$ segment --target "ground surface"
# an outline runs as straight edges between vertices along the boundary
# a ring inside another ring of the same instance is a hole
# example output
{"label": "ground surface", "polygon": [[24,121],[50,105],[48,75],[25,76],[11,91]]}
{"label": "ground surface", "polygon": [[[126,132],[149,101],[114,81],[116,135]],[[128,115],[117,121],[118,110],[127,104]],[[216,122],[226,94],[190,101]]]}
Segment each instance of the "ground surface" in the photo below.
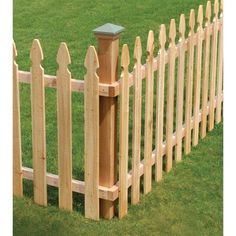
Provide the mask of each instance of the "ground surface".
{"label": "ground surface", "polygon": [[[86,220],[83,216],[83,197],[74,193],[74,213],[70,214],[60,211],[55,207],[58,203],[58,194],[56,189],[50,187],[48,193],[50,207],[44,208],[32,204],[32,184],[29,180],[24,182],[24,194],[28,197],[23,199],[14,199],[14,235],[56,235],[72,235],[80,233],[84,235],[103,234],[107,232],[114,234],[152,234],[171,235],[181,234],[190,235],[222,235],[222,124],[202,142],[185,161],[176,166],[161,184],[154,184],[152,193],[141,200],[141,204],[130,208],[128,216],[123,221],[102,221],[98,223]],[[18,51],[17,62],[21,70],[30,70],[29,51],[34,38],[40,39],[44,53],[43,65],[45,69],[45,73],[55,75],[57,70],[56,55],[60,41],[66,41],[71,54],[72,63],[70,67],[73,78],[82,79],[85,71],[83,65],[86,50],[89,45],[96,45],[96,40],[91,30],[107,22],[124,26],[126,29],[121,38],[121,44],[128,43],[132,58],[134,41],[137,35],[141,36],[144,56],[148,30],[153,29],[157,40],[160,23],[166,23],[168,33],[168,25],[171,18],[175,18],[178,27],[180,13],[185,13],[187,19],[191,8],[197,9],[199,4],[205,5],[206,1],[194,0],[174,0],[158,1],[154,0],[106,1],[99,0],[93,1],[72,0],[68,1],[59,0],[55,1],[41,0],[42,1],[14,0],[14,38]],[[57,173],[57,134],[56,95],[55,90],[46,88],[47,172]],[[83,179],[83,94],[73,93],[73,177]],[[23,165],[32,167],[31,119],[30,86],[21,84],[21,114]]]}

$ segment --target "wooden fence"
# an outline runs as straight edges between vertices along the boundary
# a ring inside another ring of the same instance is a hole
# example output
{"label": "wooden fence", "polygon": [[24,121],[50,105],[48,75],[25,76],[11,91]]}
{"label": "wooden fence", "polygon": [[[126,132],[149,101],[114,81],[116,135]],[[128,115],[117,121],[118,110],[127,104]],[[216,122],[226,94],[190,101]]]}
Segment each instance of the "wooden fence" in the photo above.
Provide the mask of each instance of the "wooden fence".
{"label": "wooden fence", "polygon": [[[155,41],[153,31],[149,31],[146,50],[146,64],[141,64],[142,49],[140,36],[136,38],[134,50],[134,66],[133,71],[129,72],[130,57],[128,45],[123,45],[121,56],[121,74],[119,80],[108,83],[101,80],[103,73],[108,73],[106,67],[111,61],[104,63],[104,48],[100,47],[97,54],[96,50],[92,45],[88,48],[84,64],[87,71],[83,81],[72,79],[68,66],[71,62],[69,52],[66,43],[61,43],[57,56],[58,69],[56,76],[46,75],[42,66],[43,54],[39,40],[34,39],[30,54],[32,65],[30,72],[20,71],[16,62],[17,52],[13,43],[13,175],[13,191],[15,196],[23,196],[23,178],[33,180],[35,203],[47,206],[47,185],[59,187],[59,208],[72,210],[72,192],[77,192],[85,195],[85,217],[98,220],[100,216],[110,219],[114,214],[114,207],[118,198],[118,214],[120,218],[127,214],[128,206],[128,189],[131,185],[131,204],[139,203],[140,195],[140,177],[144,174],[143,188],[145,194],[151,191],[152,175],[152,166],[155,165],[155,181],[161,181],[163,170],[168,172],[172,169],[173,161],[181,161],[183,153],[188,154],[191,150],[191,146],[196,146],[201,138],[205,138],[207,130],[211,131],[216,123],[221,122],[222,112],[223,90],[223,3],[215,0],[213,14],[211,14],[211,2],[208,0],[204,17],[202,4],[198,7],[197,24],[195,22],[195,12],[191,9],[188,23],[189,29],[188,37],[185,39],[185,15],[180,16],[178,35],[178,41],[176,45],[176,26],[174,18],[170,21],[169,34],[169,40],[167,40],[165,24],[160,25],[159,39]],[[84,141],[85,176],[84,181],[72,179],[72,114],[71,97],[72,92],[84,92]],[[46,173],[45,110],[45,87],[57,88],[58,144],[58,175]],[[118,169],[115,160],[113,168],[118,170],[118,182],[115,176],[117,171],[112,172],[113,179],[110,185],[103,184],[101,156],[101,152],[109,152],[103,139],[111,129],[101,131],[101,114],[106,111],[100,104],[117,103],[117,97],[121,97],[117,113],[109,113],[109,120],[116,123],[116,117],[119,116],[119,130],[113,129],[108,139],[118,140],[119,146],[118,150],[112,149],[119,158]],[[22,167],[19,83],[31,83],[31,89],[33,164],[33,168]],[[129,157],[129,122],[132,122],[132,155]],[[118,56],[117,41],[112,41],[111,50],[110,54]],[[129,87],[133,87],[133,106],[130,110]],[[141,118],[144,117],[144,148],[141,144],[142,127]],[[145,94],[145,112],[142,116],[142,91]],[[128,170],[128,161],[131,157],[132,169]],[[154,57],[154,49],[158,45],[158,54]],[[145,91],[142,90],[142,82],[145,78]],[[129,119],[129,112],[132,112],[132,120]],[[112,36],[112,40],[118,39]],[[155,135],[155,143],[152,142]]]}

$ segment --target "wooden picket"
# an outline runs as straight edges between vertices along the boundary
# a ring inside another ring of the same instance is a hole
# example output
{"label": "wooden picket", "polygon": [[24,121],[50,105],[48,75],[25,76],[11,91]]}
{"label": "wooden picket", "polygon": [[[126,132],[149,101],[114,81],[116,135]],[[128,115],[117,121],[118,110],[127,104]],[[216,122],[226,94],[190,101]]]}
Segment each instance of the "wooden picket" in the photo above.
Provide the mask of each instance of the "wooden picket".
{"label": "wooden picket", "polygon": [[156,152],[155,169],[155,179],[156,181],[160,181],[162,179],[163,159],[162,147],[163,143],[163,133],[164,111],[164,93],[165,71],[165,56],[166,50],[165,52],[166,34],[166,29],[164,24],[163,23],[160,27],[159,38],[159,68],[157,82],[157,86],[156,107],[156,139],[155,148]]}
{"label": "wooden picket", "polygon": [[33,156],[34,180],[34,201],[41,205],[47,205],[47,195],[46,172],[46,148],[45,125],[45,107],[44,74],[44,70],[41,65],[41,61],[43,60],[43,54],[39,40],[35,39],[33,42],[31,49],[30,56],[32,63],[31,73],[32,73],[31,93],[32,113],[32,134]]}
{"label": "wooden picket", "polygon": [[215,94],[216,82],[217,62],[217,53],[218,33],[218,20],[219,4],[218,0],[215,0],[214,5],[214,9],[213,28],[212,39],[211,58],[211,69],[210,88],[210,105],[209,110],[210,108],[209,115],[209,123],[208,130],[210,131],[214,128],[215,116]]}
{"label": "wooden picket", "polygon": [[58,123],[58,157],[59,189],[59,207],[68,210],[72,210],[72,128],[71,105],[71,74],[67,67],[71,62],[69,52],[66,44],[61,42],[58,52],[57,56],[57,60],[59,67],[57,73],[57,101]]}
{"label": "wooden picket", "polygon": [[203,73],[202,92],[202,108],[201,127],[201,138],[204,138],[206,135],[207,119],[208,91],[209,85],[208,87],[209,81],[209,70],[210,50],[210,29],[211,9],[211,3],[209,0],[207,3],[205,16],[206,20],[205,25],[205,39],[204,44],[203,63]]}
{"label": "wooden picket", "polygon": [[173,153],[173,144],[172,140],[173,132],[174,101],[174,94],[175,74],[175,60],[177,51],[176,50],[175,40],[176,34],[176,28],[175,21],[173,18],[170,23],[169,38],[170,38],[169,49],[169,61],[168,65],[169,65],[168,71],[167,92],[167,103],[166,124],[166,171],[168,172],[170,171],[172,167]]}
{"label": "wooden picket", "polygon": [[119,218],[123,217],[127,214],[128,206],[128,134],[129,112],[129,74],[128,67],[130,63],[129,50],[127,44],[124,44],[122,49],[121,62],[122,71],[121,76],[121,84],[120,107],[120,127],[119,150]]}
{"label": "wooden picket", "polygon": [[84,101],[85,137],[85,143],[84,147],[85,159],[85,217],[97,220],[99,219],[99,193],[98,189],[99,183],[99,78],[96,73],[97,69],[99,68],[99,64],[97,54],[95,48],[92,46],[90,46],[87,52],[84,64],[87,70],[87,72],[84,78],[85,82]]}
{"label": "wooden picket", "polygon": [[153,124],[153,84],[154,80],[153,63],[154,38],[154,36],[153,31],[149,31],[147,42],[147,61],[146,59],[147,67],[146,82],[145,103],[145,122],[144,143],[144,192],[145,194],[151,191],[152,173],[152,165],[151,161],[152,157],[152,146]]}
{"label": "wooden picket", "polygon": [[141,65],[142,50],[141,41],[140,37],[137,37],[135,42],[134,53],[135,64],[134,65],[134,79],[133,112],[133,125],[132,138],[133,136],[132,145],[132,185],[131,200],[132,204],[136,204],[139,202],[140,188],[140,176],[139,172],[140,160],[140,154],[141,124],[141,106],[142,88],[141,73],[141,69],[142,63]]}
{"label": "wooden picket", "polygon": [[179,35],[180,33],[179,40],[179,52],[178,71],[177,92],[177,98],[176,107],[178,108],[176,111],[176,155],[175,157],[176,161],[181,161],[182,157],[182,140],[183,134],[182,136],[183,116],[183,112],[184,92],[184,79],[185,59],[185,49],[184,51],[185,44],[185,18],[184,14],[181,14],[180,18],[179,29]]}
{"label": "wooden picket", "polygon": [[192,98],[193,84],[193,80],[194,52],[194,35],[195,17],[195,13],[193,9],[190,11],[189,24],[189,29],[190,27],[188,38],[188,53],[187,58],[188,58],[187,62],[188,64],[187,71],[186,90],[185,112],[185,123],[186,127],[185,140],[185,154],[188,154],[191,150],[191,132],[192,128],[191,128],[192,108]]}
{"label": "wooden picket", "polygon": [[16,47],[14,41],[13,43],[13,193],[14,195],[19,197],[23,196],[22,172],[22,164],[21,143],[21,138],[20,119],[20,111],[19,92],[18,71],[18,66],[16,62],[17,52]]}
{"label": "wooden picket", "polygon": [[[39,40],[35,39],[31,47],[30,56],[32,63],[31,72],[20,71],[16,62],[17,52],[13,42],[13,195],[18,196],[23,196],[23,178],[33,180],[34,196],[34,202],[43,205],[47,205],[47,185],[57,187],[59,191],[59,208],[72,211],[73,207],[72,192],[84,194],[85,200],[84,206],[86,218],[97,220],[101,217],[112,218],[117,204],[119,218],[123,218],[128,213],[128,190],[131,186],[131,204],[137,204],[140,200],[140,177],[144,175],[143,189],[145,195],[152,190],[152,166],[155,165],[155,181],[161,181],[163,173],[163,157],[166,157],[165,171],[169,172],[172,168],[174,155],[176,163],[181,161],[183,153],[188,154],[191,150],[191,146],[198,145],[199,137],[204,138],[207,132],[214,128],[215,123],[219,123],[222,119],[223,85],[223,1],[221,1],[219,18],[219,1],[215,0],[214,5],[214,18],[211,22],[211,1],[207,2],[205,16],[203,16],[203,5],[198,6],[197,29],[195,33],[195,13],[193,8],[190,12],[188,37],[185,39],[185,15],[181,14],[179,24],[178,35],[178,44],[175,43],[176,37],[176,27],[174,18],[170,22],[168,47],[166,51],[166,29],[164,23],[160,27],[158,41],[158,54],[154,56],[155,43],[153,31],[149,31],[147,40],[146,57],[146,64],[141,64],[142,50],[140,37],[136,37],[134,49],[134,64],[133,71],[129,73],[130,58],[128,44],[123,44],[121,58],[121,73],[118,77],[118,42],[118,36],[98,36],[101,44],[98,50],[98,55],[93,45],[88,48],[84,63],[86,70],[83,80],[72,79],[68,67],[71,62],[70,56],[66,43],[61,43],[57,55],[58,69],[56,75],[45,75],[41,63],[43,59],[43,54]],[[84,181],[72,179],[72,92],[84,92]],[[58,162],[58,174],[46,173],[45,87],[57,89]],[[22,166],[19,83],[27,83],[31,85],[33,168]],[[133,98],[132,117],[129,117],[129,89],[132,85],[134,89]],[[105,166],[100,154],[105,152],[110,159]],[[129,142],[129,124],[132,124],[132,147]],[[104,128],[104,122],[103,117],[111,128],[108,133]],[[145,98],[142,96],[142,82],[145,78]],[[141,142],[141,128],[144,128],[144,148]],[[103,180],[105,175],[109,175],[109,186]],[[145,103],[145,114],[142,114],[142,98]],[[115,144],[119,136],[119,152]],[[168,68],[167,82],[165,85],[166,67]],[[132,150],[132,155],[129,160],[129,146]],[[155,71],[158,74],[154,85],[154,75]],[[111,47],[107,47],[109,37],[111,41]],[[101,137],[105,137],[107,144],[103,147],[104,141]],[[132,169],[127,169],[130,160]],[[153,150],[153,137],[155,141],[155,149]],[[108,77],[113,80],[106,83]],[[120,157],[117,163],[116,154]],[[144,127],[141,126],[144,117]],[[164,140],[164,126],[166,130]],[[163,107],[166,106],[166,115]],[[176,122],[176,130],[173,129]],[[109,68],[105,67],[110,63]],[[156,104],[155,115],[154,108]]]}
{"label": "wooden picket", "polygon": [[196,146],[198,144],[199,136],[199,120],[200,102],[201,80],[202,60],[202,38],[203,30],[202,26],[203,20],[203,7],[204,6],[200,5],[198,11],[197,24],[198,22],[197,33],[197,44],[196,53],[197,51],[196,60],[196,75],[194,83],[194,101],[193,114],[194,118],[193,127],[193,138],[192,142],[193,146]]}

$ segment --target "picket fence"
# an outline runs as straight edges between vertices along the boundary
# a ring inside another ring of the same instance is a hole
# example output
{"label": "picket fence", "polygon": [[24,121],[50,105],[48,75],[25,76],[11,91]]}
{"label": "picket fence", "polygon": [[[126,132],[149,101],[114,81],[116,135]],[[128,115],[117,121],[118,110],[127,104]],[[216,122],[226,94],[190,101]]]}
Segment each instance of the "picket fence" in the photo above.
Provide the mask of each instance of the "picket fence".
{"label": "picket fence", "polygon": [[[102,73],[107,73],[110,61],[104,63],[99,55],[101,48],[97,55],[96,49],[92,45],[88,48],[84,64],[87,70],[84,80],[76,80],[71,78],[71,74],[67,67],[71,62],[69,52],[66,43],[61,43],[57,56],[58,69],[56,76],[46,75],[41,65],[43,54],[39,40],[34,39],[30,54],[32,65],[30,72],[20,71],[16,62],[17,51],[14,43],[13,46],[13,171],[13,191],[15,196],[23,196],[23,178],[33,180],[35,203],[47,206],[47,185],[59,187],[59,208],[72,210],[72,192],[77,192],[85,195],[85,217],[98,220],[100,216],[110,219],[114,214],[114,206],[118,205],[118,214],[120,218],[127,214],[128,204],[128,189],[131,185],[131,204],[139,203],[140,193],[140,177],[144,174],[144,194],[150,192],[152,184],[152,166],[155,165],[155,181],[161,181],[163,172],[163,158],[166,160],[164,171],[169,172],[172,168],[173,159],[177,162],[181,161],[183,153],[188,154],[191,150],[191,146],[197,146],[199,138],[205,138],[207,130],[211,131],[216,123],[220,122],[222,118],[223,84],[223,3],[215,0],[213,18],[211,14],[211,1],[207,2],[204,21],[202,4],[198,8],[197,25],[195,32],[195,13],[193,8],[190,12],[188,37],[185,39],[185,17],[183,13],[180,17],[178,35],[178,44],[176,44],[176,27],[174,19],[170,20],[168,49],[166,49],[167,39],[165,25],[160,26],[158,45],[158,53],[155,58],[153,51],[157,43],[154,39],[153,31],[149,31],[147,43],[147,53],[146,64],[141,64],[142,49],[140,36],[136,38],[134,50],[134,66],[133,71],[129,72],[130,57],[128,45],[123,45],[121,57],[121,74],[119,80],[108,83],[101,81]],[[84,155],[85,163],[84,167],[85,177],[84,181],[72,179],[72,141],[71,96],[72,92],[84,92],[84,128],[85,138]],[[45,110],[44,87],[57,88],[58,144],[58,176],[46,172]],[[22,166],[21,153],[21,140],[19,83],[31,83],[33,169]],[[102,184],[102,177],[111,175],[104,172],[101,153],[111,152],[103,142],[107,134],[114,142],[119,141],[119,150],[114,149],[115,156],[119,155],[119,163],[113,160],[113,168],[118,170],[118,182],[115,176],[117,171],[112,172],[113,177],[110,185]],[[106,112],[101,104],[116,102],[118,97],[120,102],[116,113],[109,113],[109,117],[113,123],[119,114],[119,132],[115,129],[101,129],[100,114]],[[129,89],[133,85],[132,135],[132,169],[128,171],[129,114]],[[144,136],[144,158],[141,158],[141,115],[142,82],[145,78],[145,113]],[[151,150],[153,133],[155,133],[155,149]],[[154,89],[156,85],[156,109],[154,112]],[[154,81],[154,72],[157,72],[157,79]],[[152,127],[156,121],[155,131]],[[176,115],[173,113],[176,105]],[[166,115],[164,107],[166,103]],[[174,121],[176,127],[174,131]]]}

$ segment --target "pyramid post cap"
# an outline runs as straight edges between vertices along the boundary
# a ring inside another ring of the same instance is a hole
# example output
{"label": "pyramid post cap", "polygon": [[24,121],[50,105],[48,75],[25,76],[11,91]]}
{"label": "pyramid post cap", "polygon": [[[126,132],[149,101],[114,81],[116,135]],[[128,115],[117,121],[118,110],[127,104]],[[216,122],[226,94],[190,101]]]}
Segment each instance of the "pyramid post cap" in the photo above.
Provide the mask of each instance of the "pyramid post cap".
{"label": "pyramid post cap", "polygon": [[93,31],[95,35],[100,35],[113,36],[113,37],[119,34],[124,31],[125,28],[121,26],[109,23],[107,23],[103,25],[99,27],[98,27],[95,29]]}

